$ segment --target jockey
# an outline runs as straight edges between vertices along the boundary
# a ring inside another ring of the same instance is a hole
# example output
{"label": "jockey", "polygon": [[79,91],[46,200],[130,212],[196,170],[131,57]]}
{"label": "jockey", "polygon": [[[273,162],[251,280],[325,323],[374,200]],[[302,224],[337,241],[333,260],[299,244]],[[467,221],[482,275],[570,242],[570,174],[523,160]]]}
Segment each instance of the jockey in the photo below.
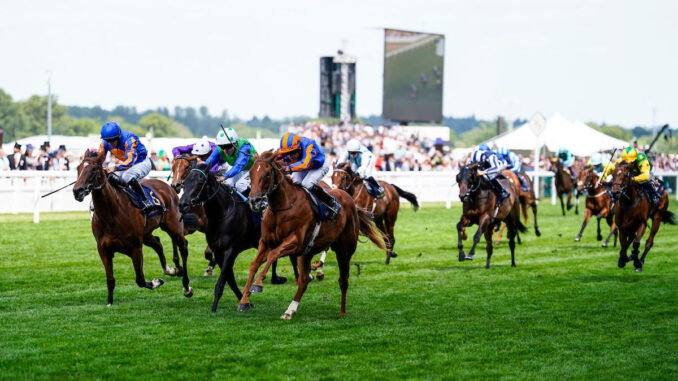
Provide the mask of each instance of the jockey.
{"label": "jockey", "polygon": [[384,189],[373,176],[373,173],[375,165],[375,158],[368,148],[363,145],[356,139],[352,139],[347,142],[346,150],[339,159],[337,165],[340,165],[349,162],[351,167],[351,170],[359,175],[361,179],[365,180],[367,184],[371,188],[377,199],[384,198]]}
{"label": "jockey", "polygon": [[603,159],[601,154],[599,153],[594,153],[590,158],[587,164],[588,167],[592,167],[595,173],[600,177],[603,171]]}
{"label": "jockey", "polygon": [[497,151],[497,155],[499,159],[504,161],[507,165],[506,169],[507,169],[516,174],[520,182],[521,188],[525,190],[528,188],[526,181],[523,178],[520,173],[522,170],[522,163],[519,157],[515,153],[504,147],[502,147]]}
{"label": "jockey", "polygon": [[216,136],[216,147],[205,162],[208,168],[212,168],[215,165],[219,165],[219,170],[228,170],[223,174],[225,184],[234,188],[241,193],[245,193],[250,186],[250,181],[249,170],[253,164],[256,151],[249,141],[243,138],[238,138],[236,131],[231,128],[222,129]]}
{"label": "jockey", "polygon": [[503,185],[499,182],[497,177],[504,168],[504,163],[491,150],[487,151],[481,151],[482,146],[471,155],[470,163],[478,163],[478,175],[483,176],[487,179],[490,184],[492,189],[497,196],[496,206],[493,217],[497,214],[499,208],[503,201],[509,198],[510,194]]}
{"label": "jockey", "polygon": [[603,173],[603,178],[612,173],[617,165],[622,162],[635,164],[633,170],[638,174],[633,177],[634,181],[639,184],[653,206],[657,205],[660,200],[662,195],[658,192],[659,184],[651,173],[652,166],[646,154],[642,153],[638,153],[634,147],[628,147],[622,150],[621,158],[617,160],[614,164],[607,165]]}
{"label": "jockey", "polygon": [[281,137],[279,153],[285,163],[285,171],[292,172],[292,180],[296,183],[313,192],[327,207],[330,211],[331,219],[335,219],[339,210],[339,206],[334,198],[321,187],[316,184],[329,172],[330,164],[325,159],[324,153],[318,144],[313,140],[299,136],[293,133],[288,132]]}
{"label": "jockey", "polygon": [[[211,142],[205,137],[195,143],[184,146],[177,146],[172,149],[173,158],[181,155],[188,154],[194,155],[203,162],[207,160],[214,150],[215,151],[217,149],[217,145]],[[220,165],[216,163],[210,168],[210,172],[216,172]]]}
{"label": "jockey", "polygon": [[572,177],[573,180],[577,177],[572,168],[573,163],[574,165],[575,158],[573,154],[563,147],[560,147],[557,153],[556,158],[562,162],[564,167],[565,167]]}
{"label": "jockey", "polygon": [[151,161],[147,154],[147,150],[136,135],[128,131],[122,131],[118,123],[114,122],[106,122],[101,129],[101,137],[102,141],[98,151],[105,154],[109,152],[122,162],[114,169],[115,176],[109,176],[109,182],[120,187],[127,187],[142,198],[143,205],[141,212],[145,215],[160,207],[147,198],[138,180],[145,177],[151,171]]}

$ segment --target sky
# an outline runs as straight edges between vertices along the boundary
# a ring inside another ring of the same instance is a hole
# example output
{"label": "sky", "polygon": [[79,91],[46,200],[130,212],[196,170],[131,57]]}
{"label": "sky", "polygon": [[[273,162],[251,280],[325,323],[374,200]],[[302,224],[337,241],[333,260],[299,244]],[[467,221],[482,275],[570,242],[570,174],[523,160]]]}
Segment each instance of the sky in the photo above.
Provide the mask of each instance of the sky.
{"label": "sky", "polygon": [[381,114],[383,66],[383,27],[445,34],[444,116],[491,118],[501,116],[527,118],[539,111],[547,117],[558,111],[569,119],[630,126],[647,125],[654,123],[678,125],[678,1],[562,0],[471,1],[331,0],[175,1],[171,0],[63,1],[2,1],[0,14],[0,87],[20,101],[34,94],[46,94],[48,72],[51,72],[53,90],[61,104],[110,108],[118,105],[135,106],[140,110],[165,106],[207,106],[215,116],[225,109],[242,118],[267,115],[276,118],[299,115],[316,116],[319,108],[319,57],[334,54],[340,47],[357,58],[357,111],[359,115]]}

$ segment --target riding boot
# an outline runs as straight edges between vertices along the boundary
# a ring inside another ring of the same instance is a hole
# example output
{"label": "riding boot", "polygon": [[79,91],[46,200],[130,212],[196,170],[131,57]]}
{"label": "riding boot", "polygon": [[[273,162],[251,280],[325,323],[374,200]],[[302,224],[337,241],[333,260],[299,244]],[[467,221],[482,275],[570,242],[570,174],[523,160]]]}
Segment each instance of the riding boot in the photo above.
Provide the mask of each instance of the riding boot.
{"label": "riding boot", "polygon": [[501,183],[498,178],[495,178],[490,181],[491,186],[497,197],[497,200],[495,205],[495,209],[493,214],[493,218],[497,216],[500,207],[504,200],[508,199],[510,195],[508,191],[504,187]]}
{"label": "riding boot", "polygon": [[320,200],[327,208],[330,212],[330,216],[329,216],[331,220],[336,220],[338,214],[339,206],[334,198],[321,187],[315,184],[311,190]]}
{"label": "riding boot", "polygon": [[378,182],[375,178],[371,176],[365,179],[372,185],[374,190],[376,194],[376,198],[379,199],[383,198],[385,193],[384,194],[384,189]]}
{"label": "riding boot", "polygon": [[521,189],[524,191],[526,191],[528,190],[528,186],[526,181],[520,173],[518,173],[516,174],[519,180]]}
{"label": "riding boot", "polygon": [[650,209],[652,210],[655,208],[659,201],[659,197],[653,185],[651,180],[643,183],[641,183],[642,188],[647,197],[649,202],[650,202]]}
{"label": "riding boot", "polygon": [[127,183],[130,189],[140,196],[140,198],[142,201],[142,206],[141,211],[143,215],[149,214],[153,209],[157,207],[153,202],[146,197],[145,193],[142,188],[141,185],[136,178],[132,178]]}

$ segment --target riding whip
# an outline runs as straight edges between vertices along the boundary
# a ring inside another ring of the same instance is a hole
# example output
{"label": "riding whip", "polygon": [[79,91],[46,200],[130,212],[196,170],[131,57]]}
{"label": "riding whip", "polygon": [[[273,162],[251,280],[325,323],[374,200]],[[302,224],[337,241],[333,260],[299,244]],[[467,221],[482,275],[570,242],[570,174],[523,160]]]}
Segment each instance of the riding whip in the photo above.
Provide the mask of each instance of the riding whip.
{"label": "riding whip", "polygon": [[41,196],[41,198],[43,198],[60,191],[74,184],[78,180],[76,180],[56,190],[50,192],[46,194]]}
{"label": "riding whip", "polygon": [[[614,148],[614,149],[609,160],[607,165],[604,167],[603,172],[604,170],[603,174],[610,165],[612,160],[613,159],[616,152],[617,148]],[[596,189],[600,184],[601,180],[602,182],[602,177],[603,176],[599,177],[597,182],[596,185]]]}

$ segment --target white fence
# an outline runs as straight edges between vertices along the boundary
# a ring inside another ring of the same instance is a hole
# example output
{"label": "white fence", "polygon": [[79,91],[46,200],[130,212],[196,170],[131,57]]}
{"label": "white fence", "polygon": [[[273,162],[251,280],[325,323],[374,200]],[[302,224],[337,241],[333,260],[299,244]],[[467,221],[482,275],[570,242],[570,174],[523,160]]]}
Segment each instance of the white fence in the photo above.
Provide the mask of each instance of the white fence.
{"label": "white fence", "polygon": [[[65,211],[87,211],[91,200],[89,196],[82,202],[77,202],[74,198],[70,187],[45,198],[40,198],[40,196],[74,181],[77,175],[75,171],[8,171],[0,173],[0,213],[33,213],[35,223],[39,223],[39,216],[41,212]],[[459,191],[456,181],[456,172],[375,172],[377,178],[397,185],[401,188],[416,195],[420,202],[445,202],[449,209],[453,201],[459,201],[458,195]],[[170,172],[160,171],[152,171],[148,177],[165,180]],[[663,178],[672,177],[678,181],[678,172],[665,172],[656,174]],[[555,182],[551,180],[551,203],[556,204]],[[545,171],[539,173],[539,179],[554,177],[552,172]],[[543,182],[539,194],[544,195]],[[534,173],[528,171],[527,174],[534,178]],[[675,197],[678,201],[678,192]]]}

